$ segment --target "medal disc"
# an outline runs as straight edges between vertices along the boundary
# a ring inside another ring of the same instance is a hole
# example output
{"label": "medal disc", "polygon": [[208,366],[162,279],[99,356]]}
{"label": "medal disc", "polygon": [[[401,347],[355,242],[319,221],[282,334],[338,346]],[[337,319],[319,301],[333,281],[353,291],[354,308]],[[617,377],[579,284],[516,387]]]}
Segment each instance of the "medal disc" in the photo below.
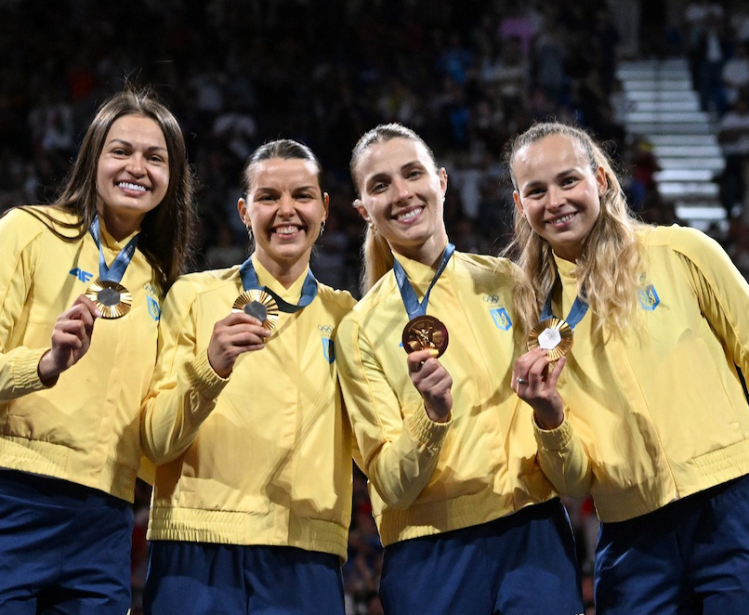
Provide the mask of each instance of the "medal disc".
{"label": "medal disc", "polygon": [[279,318],[279,311],[278,306],[273,297],[264,291],[257,289],[251,289],[240,294],[234,302],[232,309],[233,312],[243,312],[255,318],[261,322],[263,327],[269,331],[273,331],[277,325]]}
{"label": "medal disc", "polygon": [[403,347],[409,354],[416,351],[427,349],[436,349],[439,353],[437,356],[444,354],[449,342],[449,337],[447,328],[441,321],[434,317],[426,315],[416,317],[408,322],[403,331],[402,338]]}
{"label": "medal disc", "polygon": [[132,304],[132,296],[128,289],[119,283],[97,279],[87,290],[85,294],[100,310],[104,319],[116,319],[125,315],[130,311]]}
{"label": "medal disc", "polygon": [[573,343],[573,330],[566,321],[553,317],[542,321],[535,326],[530,332],[527,344],[528,350],[540,347],[545,350],[551,361],[556,361],[563,356],[567,354],[572,347]]}

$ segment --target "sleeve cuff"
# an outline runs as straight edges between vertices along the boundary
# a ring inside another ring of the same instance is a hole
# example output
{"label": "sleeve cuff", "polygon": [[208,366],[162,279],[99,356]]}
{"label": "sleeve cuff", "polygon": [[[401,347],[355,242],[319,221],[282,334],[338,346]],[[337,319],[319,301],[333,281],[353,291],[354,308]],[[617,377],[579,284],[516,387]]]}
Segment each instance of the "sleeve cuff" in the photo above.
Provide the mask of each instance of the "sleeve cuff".
{"label": "sleeve cuff", "polygon": [[452,413],[448,416],[448,420],[444,423],[438,423],[430,419],[426,412],[422,403],[407,417],[405,423],[408,431],[413,438],[422,444],[430,448],[440,446],[446,435],[452,423]]}
{"label": "sleeve cuff", "polygon": [[190,383],[197,391],[201,396],[207,399],[215,399],[229,382],[229,378],[222,378],[214,371],[208,359],[207,350],[197,355],[192,361],[186,364],[187,375]]}
{"label": "sleeve cuff", "polygon": [[567,447],[573,437],[573,433],[572,428],[565,414],[564,420],[557,428],[550,430],[545,430],[539,427],[533,417],[532,418],[535,437],[538,447],[553,451],[559,451]]}
{"label": "sleeve cuff", "polygon": [[22,395],[49,388],[55,384],[48,386],[41,381],[38,370],[38,366],[42,357],[50,348],[42,348],[40,349],[32,349],[25,352],[15,360],[13,367],[14,389],[14,393],[18,395]]}

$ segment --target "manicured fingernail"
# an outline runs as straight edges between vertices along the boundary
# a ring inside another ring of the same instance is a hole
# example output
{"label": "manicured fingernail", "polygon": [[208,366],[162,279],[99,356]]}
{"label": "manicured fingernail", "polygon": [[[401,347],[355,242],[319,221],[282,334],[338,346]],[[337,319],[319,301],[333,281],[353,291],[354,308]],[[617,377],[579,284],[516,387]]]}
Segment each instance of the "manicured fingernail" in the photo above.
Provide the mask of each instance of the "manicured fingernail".
{"label": "manicured fingernail", "polygon": [[436,357],[439,356],[439,351],[436,349],[429,349],[429,353],[432,357]]}

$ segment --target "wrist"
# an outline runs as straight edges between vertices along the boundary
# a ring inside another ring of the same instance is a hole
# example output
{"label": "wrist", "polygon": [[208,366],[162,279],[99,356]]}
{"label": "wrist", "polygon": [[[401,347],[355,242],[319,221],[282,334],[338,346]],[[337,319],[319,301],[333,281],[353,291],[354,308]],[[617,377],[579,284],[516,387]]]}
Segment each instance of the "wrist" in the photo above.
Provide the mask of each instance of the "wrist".
{"label": "wrist", "polygon": [[53,386],[57,381],[62,370],[57,369],[52,359],[51,348],[43,354],[37,366],[37,373],[41,382],[46,386],[49,387]]}

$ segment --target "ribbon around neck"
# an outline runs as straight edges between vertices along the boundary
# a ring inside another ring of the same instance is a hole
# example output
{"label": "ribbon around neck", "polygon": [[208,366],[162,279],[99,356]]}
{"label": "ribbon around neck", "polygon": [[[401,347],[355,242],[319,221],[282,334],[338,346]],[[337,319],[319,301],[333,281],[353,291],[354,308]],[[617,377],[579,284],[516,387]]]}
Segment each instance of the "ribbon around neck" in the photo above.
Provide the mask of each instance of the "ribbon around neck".
{"label": "ribbon around neck", "polygon": [[[581,297],[577,295],[568,315],[564,320],[572,330],[583,319],[589,308],[589,304]],[[542,311],[540,320],[543,321],[553,317],[552,309],[552,305],[553,286],[547,297]],[[559,278],[557,275],[557,282],[559,282]]]}
{"label": "ribbon around neck", "polygon": [[428,289],[420,303],[403,267],[395,257],[393,267],[397,284],[400,291],[403,302],[410,320],[420,316],[426,315],[429,298],[432,289],[443,272],[455,250],[455,245],[448,243],[443,253],[437,270]]}
{"label": "ribbon around neck", "polygon": [[100,233],[100,225],[98,215],[96,215],[92,221],[90,228],[90,233],[99,250],[99,279],[103,281],[108,281],[116,283],[120,283],[134,255],[137,246],[139,235],[136,235],[120,252],[116,257],[110,266],[107,266],[103,251]]}
{"label": "ribbon around neck", "polygon": [[300,299],[298,304],[293,304],[286,301],[273,291],[266,286],[260,286],[251,256],[241,266],[239,270],[243,285],[244,290],[259,289],[264,291],[274,298],[280,311],[287,313],[294,313],[302,309],[311,303],[314,299],[318,291],[318,282],[310,270],[309,270],[302,287]]}

